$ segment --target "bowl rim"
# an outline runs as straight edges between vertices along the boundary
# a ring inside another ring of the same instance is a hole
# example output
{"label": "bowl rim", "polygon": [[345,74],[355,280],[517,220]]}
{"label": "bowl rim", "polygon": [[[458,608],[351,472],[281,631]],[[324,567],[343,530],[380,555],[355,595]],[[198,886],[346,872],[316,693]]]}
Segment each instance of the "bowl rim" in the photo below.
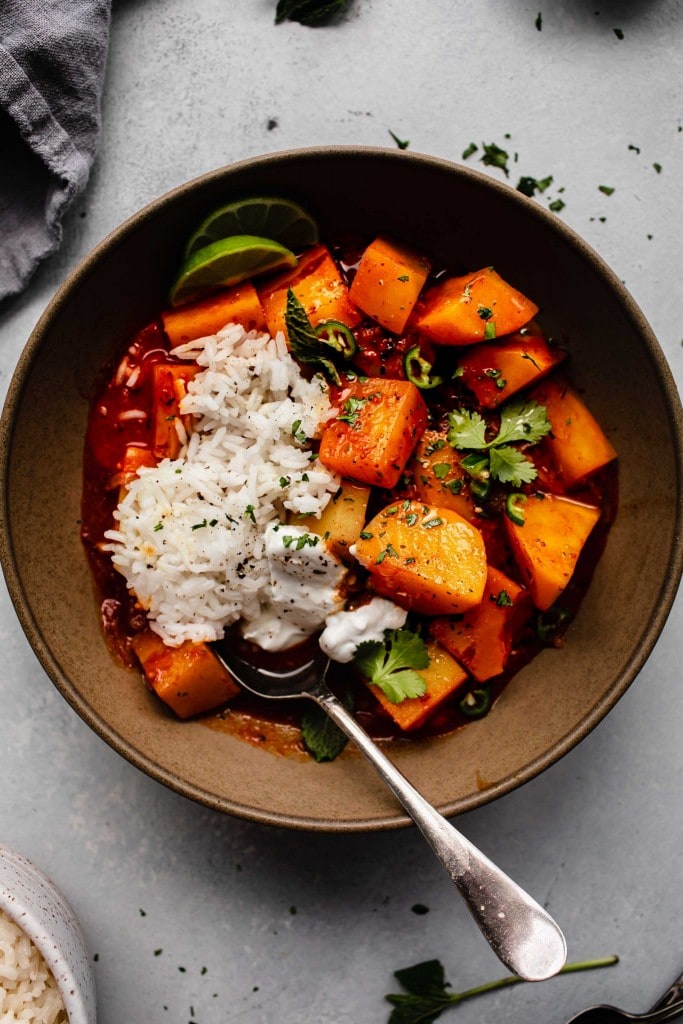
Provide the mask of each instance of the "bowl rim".
{"label": "bowl rim", "polygon": [[[0,843],[0,876],[4,862],[19,880],[19,887],[9,891],[0,877],[0,908],[21,930],[39,951],[55,981],[61,995],[71,1024],[95,1024],[95,989],[94,972],[80,924],[73,909],[60,889],[33,861],[15,849]],[[67,929],[79,946],[74,951],[75,957],[79,959],[83,974],[80,978],[78,968],[73,956],[64,951],[65,944],[56,942],[54,917],[40,901],[27,898],[27,892],[36,881],[48,891],[57,911],[62,915],[56,927]]]}
{"label": "bowl rim", "polygon": [[604,259],[573,229],[553,213],[507,184],[471,167],[425,153],[368,146],[329,145],[282,150],[242,159],[199,175],[161,194],[124,220],[89,251],[68,274],[40,316],[19,357],[11,378],[0,419],[0,559],[8,590],[21,625],[41,665],[65,700],[104,741],[133,765],[177,793],[213,809],[257,823],[320,832],[359,832],[388,830],[413,824],[405,813],[354,821],[313,819],[254,808],[211,794],[158,766],[123,738],[85,703],[53,657],[32,614],[15,559],[9,520],[9,457],[16,415],[26,379],[52,320],[99,259],[144,223],[198,188],[217,182],[234,172],[299,161],[334,158],[380,159],[389,163],[408,162],[465,178],[517,205],[558,235],[587,261],[618,298],[626,316],[643,341],[659,384],[673,432],[677,470],[673,491],[676,501],[676,526],[670,554],[669,571],[661,587],[656,606],[641,635],[640,642],[602,700],[554,746],[517,771],[479,793],[447,803],[438,809],[449,817],[475,809],[518,788],[548,769],[584,739],[616,704],[640,672],[656,644],[673,605],[683,570],[683,409],[674,376],[654,332],[633,297]]}

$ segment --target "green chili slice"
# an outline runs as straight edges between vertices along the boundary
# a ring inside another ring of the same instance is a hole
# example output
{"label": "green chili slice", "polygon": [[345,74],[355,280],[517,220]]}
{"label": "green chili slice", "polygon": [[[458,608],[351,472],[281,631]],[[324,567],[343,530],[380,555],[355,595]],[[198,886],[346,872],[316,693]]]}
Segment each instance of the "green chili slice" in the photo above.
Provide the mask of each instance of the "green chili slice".
{"label": "green chili slice", "polygon": [[357,350],[357,344],[354,334],[348,326],[337,320],[326,320],[318,324],[314,329],[316,336],[325,344],[329,346],[348,360],[354,356]]}
{"label": "green chili slice", "polygon": [[506,502],[506,514],[511,521],[516,525],[520,526],[524,526],[525,522],[525,515],[522,506],[526,503],[527,499],[526,495],[519,493],[512,493],[508,495]]}
{"label": "green chili slice", "polygon": [[459,703],[459,708],[462,714],[470,718],[478,718],[482,717],[489,711],[492,701],[492,693],[490,687],[486,686],[482,686],[469,691]]}
{"label": "green chili slice", "polygon": [[414,346],[404,355],[404,371],[408,380],[421,390],[426,390],[434,388],[442,383],[442,378],[437,376],[432,376],[432,364],[421,355],[419,346]]}

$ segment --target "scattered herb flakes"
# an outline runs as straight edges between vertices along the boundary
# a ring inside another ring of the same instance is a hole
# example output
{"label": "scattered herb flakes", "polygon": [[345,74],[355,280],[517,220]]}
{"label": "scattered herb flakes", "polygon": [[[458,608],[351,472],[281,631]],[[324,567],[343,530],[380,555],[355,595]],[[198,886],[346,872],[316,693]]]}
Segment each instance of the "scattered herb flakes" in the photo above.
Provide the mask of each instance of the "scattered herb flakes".
{"label": "scattered herb flakes", "polygon": [[540,179],[530,176],[521,176],[515,189],[528,197],[533,197],[536,192],[544,193],[553,182],[553,177],[550,176]]}
{"label": "scattered herb flakes", "polygon": [[637,146],[633,144],[629,144],[628,147],[628,151],[633,151],[639,155],[641,151],[640,147]]}
{"label": "scattered herb flakes", "polygon": [[154,950],[154,955],[155,957],[159,956],[163,953],[163,949],[161,948],[159,948]]}
{"label": "scattered herb flakes", "polygon": [[309,27],[318,27],[326,24],[333,18],[343,12],[350,0],[278,0],[275,18],[275,23],[279,24],[285,20],[294,21]]}
{"label": "scattered herb flakes", "polygon": [[659,162],[654,162],[652,166],[653,166],[654,170],[659,174],[662,170],[662,166]]}
{"label": "scattered herb flakes", "polygon": [[461,159],[467,159],[474,154],[478,150],[478,146],[473,142],[471,142],[462,153]]}
{"label": "scattered herb flakes", "polygon": [[411,907],[411,911],[418,916],[422,916],[429,913],[429,907],[421,903],[416,903]]}
{"label": "scattered herb flakes", "polygon": [[140,908],[139,911],[140,916],[143,917],[147,916],[146,913],[146,911],[144,909]]}
{"label": "scattered herb flakes", "polygon": [[509,174],[507,163],[509,159],[509,153],[494,143],[487,144],[482,143],[483,150],[483,154],[480,158],[480,162],[484,163],[487,166],[492,166],[502,170],[507,177]]}
{"label": "scattered herb flakes", "polygon": [[606,196],[610,196],[614,193],[615,189],[614,187],[605,185],[599,185],[598,190]]}
{"label": "scattered herb flakes", "polygon": [[[389,994],[384,997],[393,1007],[387,1024],[432,1024],[447,1008],[470,998],[513,985],[526,984],[520,977],[512,975],[458,993],[446,991],[451,987],[445,976],[444,967],[439,960],[433,959],[393,973],[407,994]],[[568,964],[558,973],[563,974],[611,966],[619,962],[616,955]]]}
{"label": "scattered herb flakes", "polygon": [[535,26],[538,31],[542,31],[542,14],[543,13],[539,12],[535,20]]}
{"label": "scattered herb flakes", "polygon": [[548,208],[553,212],[559,213],[564,209],[566,205],[564,201],[558,198],[550,202]]}
{"label": "scattered herb flakes", "polygon": [[389,130],[387,131],[396,144],[399,150],[405,150],[409,148],[410,142],[409,140],[400,139],[393,131]]}
{"label": "scattered herb flakes", "polygon": [[294,915],[293,916],[297,914],[297,907],[293,905],[289,907],[289,911],[290,915]]}
{"label": "scattered herb flakes", "polygon": [[613,31],[618,40],[623,40],[624,38],[624,33],[622,29],[618,28],[614,28]]}
{"label": "scattered herb flakes", "polygon": [[430,660],[426,645],[420,636],[405,628],[386,632],[384,641],[365,641],[357,647],[354,657],[354,664],[368,679],[371,684],[378,686],[391,703],[399,703],[407,698],[420,696],[425,693],[426,683],[416,670],[428,668]]}

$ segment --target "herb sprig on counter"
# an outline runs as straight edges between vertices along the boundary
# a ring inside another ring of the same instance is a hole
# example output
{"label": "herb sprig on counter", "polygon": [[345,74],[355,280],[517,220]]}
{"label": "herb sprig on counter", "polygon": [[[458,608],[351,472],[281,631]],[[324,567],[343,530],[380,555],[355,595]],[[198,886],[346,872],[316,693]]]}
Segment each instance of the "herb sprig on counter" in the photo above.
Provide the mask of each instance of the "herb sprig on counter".
{"label": "herb sprig on counter", "polygon": [[[431,1024],[448,1008],[475,996],[525,982],[522,978],[512,975],[458,993],[447,991],[451,984],[446,981],[444,968],[440,960],[434,959],[394,972],[395,976],[408,994],[389,994],[384,997],[394,1006],[387,1024]],[[613,955],[605,957],[566,964],[559,973],[565,974],[611,966],[618,963],[618,957]]]}

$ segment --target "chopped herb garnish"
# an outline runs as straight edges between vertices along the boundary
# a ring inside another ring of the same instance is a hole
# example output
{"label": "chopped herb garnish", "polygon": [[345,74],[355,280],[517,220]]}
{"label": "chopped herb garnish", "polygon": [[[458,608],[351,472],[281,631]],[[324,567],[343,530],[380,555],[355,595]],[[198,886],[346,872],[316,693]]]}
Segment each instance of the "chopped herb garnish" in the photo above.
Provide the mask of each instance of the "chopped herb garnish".
{"label": "chopped herb garnish", "polygon": [[389,134],[396,144],[399,150],[405,150],[410,146],[410,141],[401,139],[396,135],[393,131],[389,130]]}
{"label": "chopped herb garnish", "polygon": [[498,607],[513,607],[513,602],[506,590],[502,589],[496,597],[495,602]]}
{"label": "chopped herb garnish", "polygon": [[536,192],[544,193],[551,184],[553,180],[552,176],[548,176],[542,179],[537,179],[530,176],[522,176],[519,180],[516,189],[528,197],[533,197]]}
{"label": "chopped herb garnish", "polygon": [[452,466],[450,463],[438,463],[433,465],[433,470],[434,474],[437,479],[442,480],[446,477],[451,470]]}
{"label": "chopped herb garnish", "polygon": [[417,670],[427,668],[430,660],[426,645],[420,636],[406,628],[386,632],[384,641],[365,641],[357,647],[354,657],[355,665],[368,679],[371,684],[378,686],[391,703],[399,703],[405,699],[422,696],[427,688],[425,682]]}
{"label": "chopped herb garnish", "polygon": [[157,532],[163,529],[163,524],[164,523],[160,522],[153,527],[154,532]]}
{"label": "chopped herb garnish", "polygon": [[480,305],[477,309],[477,313],[480,318],[486,321],[490,320],[493,315],[493,311],[491,308]]}
{"label": "chopped herb garnish", "polygon": [[192,525],[191,530],[194,531],[203,528],[207,526],[207,521],[205,518],[202,522]]}
{"label": "chopped herb garnish", "polygon": [[538,31],[542,31],[542,14],[543,13],[539,12],[535,20],[535,26]]}
{"label": "chopped herb garnish", "polygon": [[462,159],[467,159],[471,156],[478,150],[478,146],[472,141],[466,148],[463,152],[461,156]]}
{"label": "chopped herb garnish", "polygon": [[252,522],[256,522],[254,510],[254,506],[250,504],[246,506],[244,514],[244,518],[249,518]]}
{"label": "chopped herb garnish", "polygon": [[559,213],[564,209],[566,204],[563,200],[558,198],[549,203],[549,209],[553,212]]}
{"label": "chopped herb garnish", "polygon": [[281,488],[285,488],[285,487],[289,486],[290,482],[291,482],[289,477],[283,477],[285,476],[281,477],[280,476],[279,483]]}
{"label": "chopped herb garnish", "polygon": [[428,529],[437,527],[443,525],[443,520],[438,517],[434,517],[422,523],[423,528]]}
{"label": "chopped herb garnish", "polygon": [[605,185],[599,185],[598,190],[605,195],[610,196],[614,193],[615,189],[614,187]]}
{"label": "chopped herb garnish", "polygon": [[506,176],[509,176],[507,162],[509,158],[509,154],[503,149],[494,143],[487,144],[483,144],[484,155],[479,160],[487,166],[492,166],[503,170]]}
{"label": "chopped herb garnish", "polygon": [[300,443],[304,443],[307,439],[305,432],[301,428],[301,420],[299,419],[292,422],[291,432],[292,436]]}
{"label": "chopped herb garnish", "polygon": [[400,283],[405,283],[409,282],[410,278],[409,275],[405,274],[406,275],[400,275],[397,279]]}
{"label": "chopped herb garnish", "polygon": [[662,165],[658,162],[654,162],[652,166],[658,174],[661,173],[662,169]]}
{"label": "chopped herb garnish", "polygon": [[489,320],[485,323],[484,332],[484,336],[485,340],[491,340],[495,338],[497,333],[496,326],[494,322]]}
{"label": "chopped herb garnish", "polygon": [[361,539],[368,540],[373,538],[374,534],[370,531],[361,530],[359,535]]}
{"label": "chopped herb garnish", "polygon": [[624,33],[622,29],[620,28],[614,28],[613,31],[615,35],[619,40],[623,40],[624,38]]}

